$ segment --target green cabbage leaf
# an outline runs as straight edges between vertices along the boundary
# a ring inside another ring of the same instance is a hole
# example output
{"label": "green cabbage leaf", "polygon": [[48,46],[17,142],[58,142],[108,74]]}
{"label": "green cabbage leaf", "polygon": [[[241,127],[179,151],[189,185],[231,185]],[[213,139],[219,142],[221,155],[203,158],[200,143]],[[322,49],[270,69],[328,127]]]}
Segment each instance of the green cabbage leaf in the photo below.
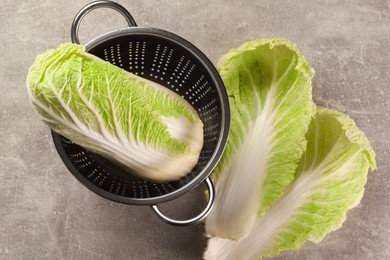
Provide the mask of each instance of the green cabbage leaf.
{"label": "green cabbage leaf", "polygon": [[285,190],[282,197],[278,198],[265,215],[257,218],[248,235],[238,240],[232,240],[215,237],[210,239],[205,254],[205,259],[258,259],[262,257],[275,255],[282,251],[297,249],[307,241],[319,242],[330,232],[340,227],[346,217],[346,212],[357,205],[362,198],[369,168],[376,169],[375,154],[367,138],[356,126],[352,119],[341,113],[325,108],[319,107],[315,116],[310,125],[306,135],[307,141],[307,148],[300,161],[293,180]]}
{"label": "green cabbage leaf", "polygon": [[248,235],[257,217],[264,214],[274,201],[282,195],[284,190],[294,178],[295,171],[306,145],[305,135],[310,121],[314,114],[315,106],[311,98],[311,82],[314,72],[292,42],[284,39],[265,39],[248,42],[236,49],[230,51],[220,59],[218,69],[227,89],[231,111],[231,124],[227,146],[219,164],[211,176],[216,183],[216,198],[214,207],[206,221],[206,232],[211,236],[217,236],[222,238],[239,239]]}
{"label": "green cabbage leaf", "polygon": [[43,121],[56,132],[87,149],[104,156],[120,164],[127,170],[146,179],[164,182],[178,179],[191,171],[196,164],[203,145],[203,124],[193,107],[177,94],[157,84],[127,72],[86,52],[84,46],[67,43],[38,56],[29,71],[27,78],[27,84],[30,100]]}

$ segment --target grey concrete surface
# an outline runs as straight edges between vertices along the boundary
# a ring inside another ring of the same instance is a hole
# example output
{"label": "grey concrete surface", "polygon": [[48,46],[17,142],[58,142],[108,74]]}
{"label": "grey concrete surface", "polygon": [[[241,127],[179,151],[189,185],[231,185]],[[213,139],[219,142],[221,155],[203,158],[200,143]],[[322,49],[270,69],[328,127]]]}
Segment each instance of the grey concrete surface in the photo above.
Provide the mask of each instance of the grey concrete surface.
{"label": "grey concrete surface", "polygon": [[[179,228],[162,223],[149,208],[124,205],[108,201],[90,192],[70,175],[60,160],[52,144],[48,128],[41,123],[29,104],[25,84],[26,74],[36,55],[70,39],[70,26],[75,13],[89,1],[43,0],[1,0],[0,7],[0,251],[0,259],[201,259],[206,243],[203,226]],[[222,54],[248,40],[269,37],[284,37],[294,41],[316,71],[313,97],[318,104],[337,109],[350,115],[367,135],[377,153],[378,170],[369,174],[365,194],[360,205],[348,213],[347,220],[340,229],[330,234],[319,244],[308,243],[298,251],[284,253],[271,259],[390,259],[390,178],[389,173],[390,129],[390,1],[380,0],[337,1],[333,0],[322,1],[246,0],[239,1],[223,0],[173,1],[163,0],[120,0],[121,4],[131,11],[139,25],[157,27],[174,32],[195,44],[215,63]],[[86,17],[80,28],[80,38],[83,43],[102,33],[125,25],[124,18],[110,10],[95,10]],[[202,187],[177,201],[164,205],[164,211],[174,216],[182,217],[194,214],[202,207]]]}

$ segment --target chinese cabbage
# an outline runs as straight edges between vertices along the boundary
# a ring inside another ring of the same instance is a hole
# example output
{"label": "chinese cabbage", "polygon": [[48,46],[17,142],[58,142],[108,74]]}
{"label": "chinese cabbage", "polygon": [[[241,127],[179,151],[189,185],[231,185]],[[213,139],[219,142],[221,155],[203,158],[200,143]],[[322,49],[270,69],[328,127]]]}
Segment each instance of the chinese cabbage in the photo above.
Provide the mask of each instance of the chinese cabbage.
{"label": "chinese cabbage", "polygon": [[28,74],[27,83],[30,99],[41,119],[55,131],[83,147],[119,163],[129,171],[144,178],[159,181],[169,181],[176,180],[188,173],[196,164],[203,145],[203,124],[193,107],[177,94],[157,84],[127,72],[86,52],[83,46],[74,44],[62,44],[57,48],[37,57]]}
{"label": "chinese cabbage", "polygon": [[257,216],[262,215],[283,192],[286,186],[293,180],[296,167],[303,152],[306,144],[305,135],[315,107],[311,98],[311,82],[314,72],[292,42],[284,39],[264,39],[246,43],[237,49],[231,50],[220,59],[218,69],[227,89],[231,111],[231,124],[227,146],[219,164],[211,176],[216,183],[216,198],[214,208],[206,220],[206,231],[209,235],[233,239],[238,239],[248,234]]}

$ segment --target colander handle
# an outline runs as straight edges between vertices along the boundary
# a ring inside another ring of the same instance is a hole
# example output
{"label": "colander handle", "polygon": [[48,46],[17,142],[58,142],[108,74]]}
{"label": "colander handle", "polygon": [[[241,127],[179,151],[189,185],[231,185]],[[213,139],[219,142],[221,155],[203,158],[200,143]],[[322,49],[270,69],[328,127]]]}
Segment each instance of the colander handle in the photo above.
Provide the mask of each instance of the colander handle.
{"label": "colander handle", "polygon": [[165,222],[172,225],[179,226],[188,226],[197,224],[202,221],[205,217],[207,217],[211,210],[213,206],[215,197],[215,193],[213,184],[209,177],[205,181],[205,182],[208,188],[209,193],[209,197],[208,202],[204,210],[197,216],[193,218],[186,220],[176,220],[168,217],[163,214],[159,209],[157,205],[152,205],[152,208],[159,217],[161,219]]}
{"label": "colander handle", "polygon": [[76,15],[73,21],[71,29],[71,39],[72,43],[80,44],[78,34],[79,25],[86,14],[95,9],[104,7],[113,9],[117,11],[123,15],[127,22],[130,27],[133,26],[137,26],[136,22],[135,21],[129,12],[122,6],[117,3],[111,1],[103,0],[98,0],[100,1],[95,1],[88,4],[81,9]]}

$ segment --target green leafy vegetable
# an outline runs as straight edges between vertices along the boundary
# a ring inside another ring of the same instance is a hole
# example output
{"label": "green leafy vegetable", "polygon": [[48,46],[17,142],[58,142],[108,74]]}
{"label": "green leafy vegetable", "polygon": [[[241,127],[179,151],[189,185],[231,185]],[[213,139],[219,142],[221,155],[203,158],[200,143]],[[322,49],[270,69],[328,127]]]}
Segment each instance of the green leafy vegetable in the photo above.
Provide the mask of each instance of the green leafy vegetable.
{"label": "green leafy vegetable", "polygon": [[318,108],[317,114],[311,123],[306,136],[308,141],[306,150],[298,166],[294,179],[286,189],[283,196],[276,201],[264,216],[258,218],[247,236],[237,241],[215,237],[210,239],[204,259],[257,259],[263,256],[271,256],[285,250],[297,249],[307,240],[318,242],[323,239],[326,234],[340,227],[346,216],[346,212],[358,204],[363,194],[369,168],[376,169],[375,154],[366,137],[356,126],[352,119],[338,112],[324,108]]}
{"label": "green leafy vegetable", "polygon": [[44,54],[39,56],[31,67],[27,79],[27,83],[30,99],[43,121],[55,131],[76,143],[88,149],[120,163],[132,172],[145,178],[160,181],[176,180],[190,171],[196,165],[203,143],[203,125],[196,112],[187,102],[175,93],[157,84],[129,73],[96,57],[86,53],[83,46],[72,44],[63,44],[56,49],[48,51]]}
{"label": "green leafy vegetable", "polygon": [[292,42],[282,39],[266,39],[249,42],[236,49],[229,52],[222,57],[219,63],[219,70],[228,92],[231,111],[231,126],[229,134],[229,140],[223,156],[212,176],[217,183],[216,188],[216,200],[213,210],[206,220],[206,230],[209,235],[225,238],[238,239],[248,234],[257,216],[263,214],[283,192],[285,188],[294,178],[295,170],[304,150],[306,145],[305,134],[314,112],[315,107],[311,98],[311,79],[314,73],[304,58],[298,51]]}

